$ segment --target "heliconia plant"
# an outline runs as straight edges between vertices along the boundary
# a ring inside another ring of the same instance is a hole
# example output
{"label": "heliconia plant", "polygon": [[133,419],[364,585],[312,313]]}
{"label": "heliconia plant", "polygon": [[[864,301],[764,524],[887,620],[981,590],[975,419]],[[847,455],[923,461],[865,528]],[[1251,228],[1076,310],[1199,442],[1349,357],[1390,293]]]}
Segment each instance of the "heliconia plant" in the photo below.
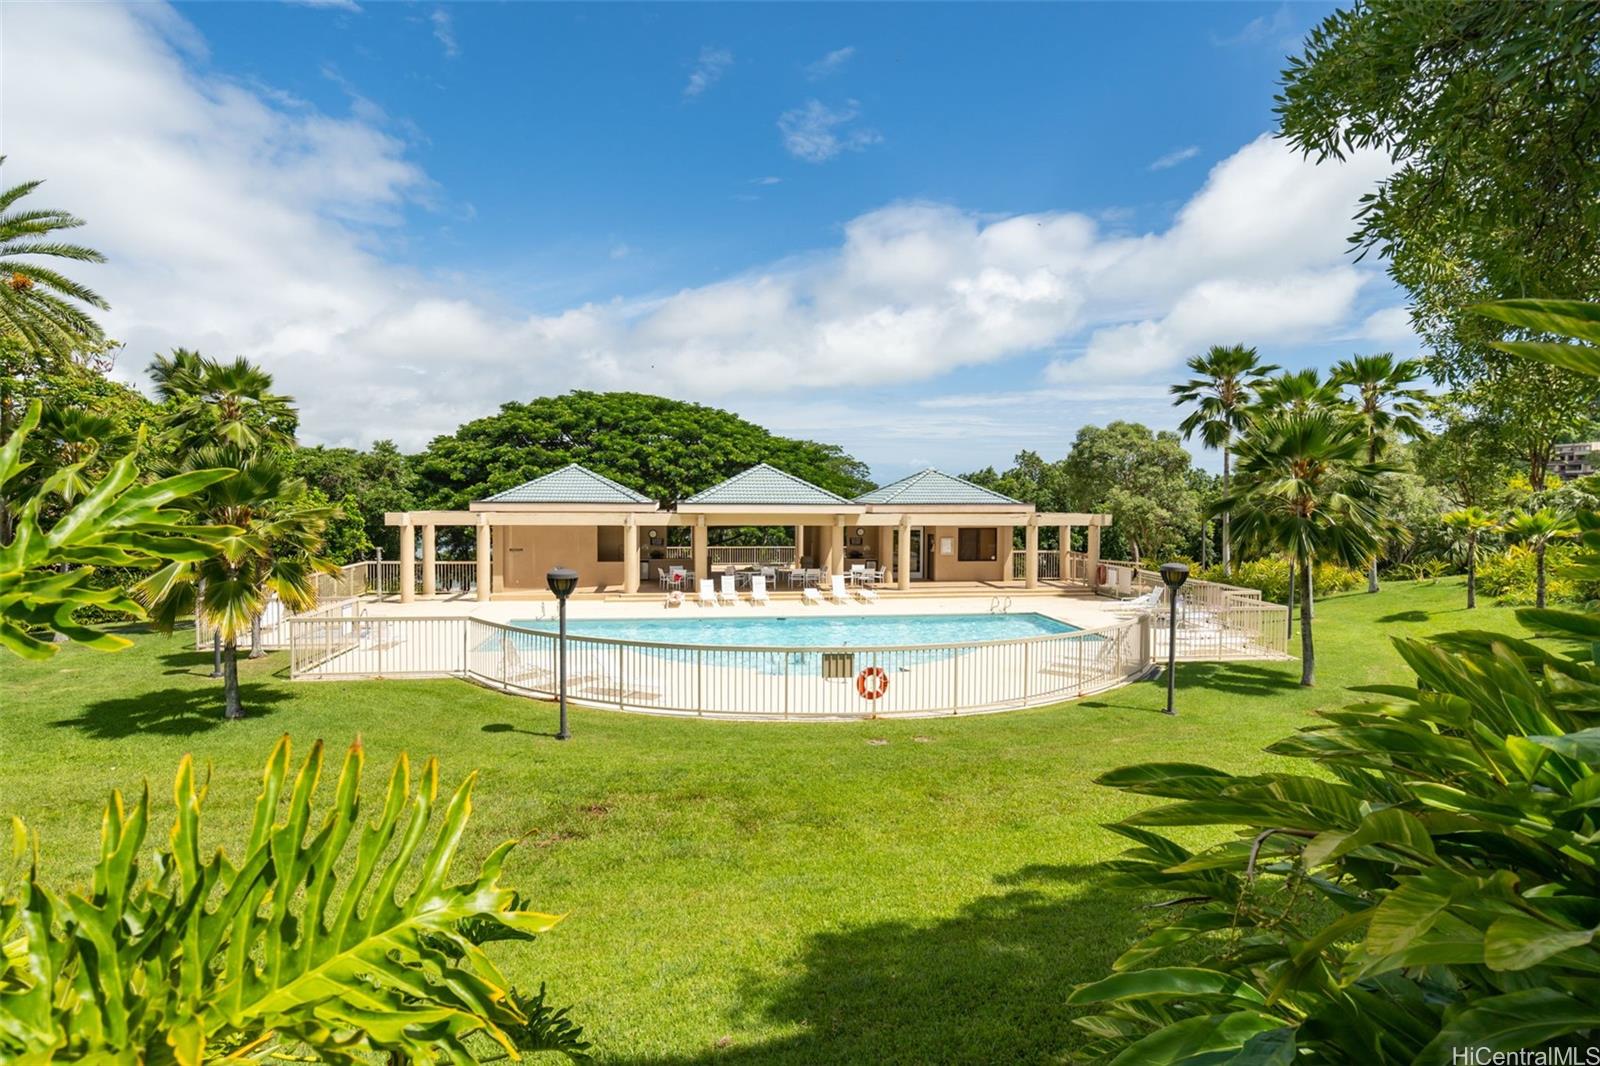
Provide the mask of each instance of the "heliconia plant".
{"label": "heliconia plant", "polygon": [[[1119,1064],[1443,1064],[1463,1048],[1478,1055],[1560,1047],[1568,1057],[1600,1042],[1600,628],[1600,613],[1537,609],[1518,611],[1519,620],[1553,644],[1476,631],[1394,643],[1416,676],[1416,685],[1379,688],[1370,702],[1318,713],[1319,721],[1267,749],[1277,756],[1312,761],[1307,771],[1236,775],[1198,764],[1144,764],[1107,773],[1101,784],[1168,801],[1110,827],[1136,845],[1110,866],[1124,882],[1159,894],[1161,919],[1114,963],[1111,975],[1076,988],[1068,1002],[1094,1010],[1076,1021],[1095,1036],[1087,1057]],[[1519,301],[1490,310],[1529,331],[1600,341],[1600,305]],[[1541,340],[1506,342],[1505,350],[1600,375],[1600,348]],[[1582,577],[1600,575],[1600,514],[1576,515]],[[1161,832],[1177,826],[1234,827],[1234,835],[1211,847],[1191,850]]]}
{"label": "heliconia plant", "polygon": [[449,879],[471,810],[472,775],[452,795],[430,839],[438,792],[438,766],[430,758],[414,788],[406,755],[394,763],[380,809],[364,812],[361,796],[363,749],[358,740],[347,752],[329,803],[318,818],[316,795],[324,754],[319,740],[291,778],[289,738],[282,738],[268,759],[246,844],[236,860],[220,849],[207,856],[201,846],[201,816],[206,790],[187,755],[175,775],[175,821],[162,846],[145,858],[152,812],[148,788],[131,808],[114,792],[102,820],[99,858],[87,893],[54,889],[38,881],[37,847],[19,821],[12,824],[13,873],[0,891],[0,1061],[200,1062],[314,1055],[320,1061],[365,1062],[373,1052],[408,1062],[474,1062],[487,1054],[514,1059],[531,1050],[560,1050],[580,1058],[587,1045],[564,1011],[547,1008],[543,990],[528,995],[513,988],[480,946],[491,940],[530,940],[554,927],[559,917],[532,910],[498,878],[513,841],[497,847],[465,882]]}

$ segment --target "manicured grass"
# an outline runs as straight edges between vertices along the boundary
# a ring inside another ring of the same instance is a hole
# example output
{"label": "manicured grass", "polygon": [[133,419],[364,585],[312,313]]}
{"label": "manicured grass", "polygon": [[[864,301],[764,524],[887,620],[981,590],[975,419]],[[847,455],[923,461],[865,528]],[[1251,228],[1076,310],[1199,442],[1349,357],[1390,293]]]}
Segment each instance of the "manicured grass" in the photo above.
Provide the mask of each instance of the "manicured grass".
{"label": "manicured grass", "polygon": [[172,770],[185,751],[212,768],[206,820],[218,844],[232,842],[254,799],[259,768],[276,736],[289,732],[302,754],[317,737],[330,745],[330,777],[342,749],[359,733],[368,753],[368,796],[375,794],[397,752],[439,756],[448,785],[481,770],[467,852],[474,861],[505,837],[524,837],[506,876],[541,908],[570,914],[551,936],[501,953],[522,983],[548,982],[555,1001],[573,1004],[604,1062],[1061,1062],[1079,1041],[1063,999],[1074,983],[1100,975],[1148,918],[1139,899],[1106,886],[1095,865],[1121,849],[1120,839],[1100,828],[1139,804],[1090,783],[1098,772],[1134,761],[1186,759],[1244,772],[1275,763],[1259,749],[1308,721],[1312,709],[1357,701],[1354,687],[1409,678],[1387,638],[1472,627],[1521,632],[1508,609],[1466,610],[1458,580],[1347,594],[1319,605],[1319,688],[1299,689],[1297,663],[1180,667],[1178,719],[1163,717],[1164,683],[1142,683],[1073,705],[973,718],[834,724],[717,723],[574,710],[572,742],[553,742],[554,707],[456,682],[288,683],[283,655],[242,665],[249,720],[225,724],[207,656],[153,634],[116,656],[69,648],[45,665],[0,658],[0,814],[19,814],[42,836],[45,875],[56,884],[86,880],[105,794],[149,779],[167,825]]}

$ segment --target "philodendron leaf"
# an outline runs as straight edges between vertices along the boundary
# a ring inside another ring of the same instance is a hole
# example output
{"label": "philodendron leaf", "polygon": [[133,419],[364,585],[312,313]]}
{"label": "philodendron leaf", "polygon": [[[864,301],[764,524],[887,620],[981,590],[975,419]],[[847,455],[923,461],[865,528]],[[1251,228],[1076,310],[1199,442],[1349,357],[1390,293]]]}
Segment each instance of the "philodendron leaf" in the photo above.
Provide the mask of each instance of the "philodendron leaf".
{"label": "philodendron leaf", "polygon": [[1477,1000],[1449,1016],[1438,1034],[1417,1058],[1416,1062],[1448,1062],[1451,1048],[1484,1048],[1490,1051],[1508,1051],[1537,1047],[1559,1037],[1600,1027],[1600,1003],[1578,999],[1554,988],[1533,988]]}
{"label": "philodendron leaf", "polygon": [[[1128,1046],[1112,1061],[1112,1066],[1172,1066],[1230,1050],[1241,1050],[1249,1040],[1259,1034],[1284,1028],[1284,1020],[1252,1011],[1234,1013],[1196,1017],[1165,1027]],[[1227,1061],[1219,1057],[1207,1057],[1206,1062]]]}
{"label": "philodendron leaf", "polygon": [[1219,1062],[1217,1066],[1289,1066],[1296,1061],[1297,1050],[1295,1029],[1286,1027],[1258,1033],[1247,1040],[1237,1054]]}
{"label": "philodendron leaf", "polygon": [[1423,860],[1432,860],[1436,858],[1433,842],[1426,826],[1416,817],[1397,808],[1386,808],[1370,813],[1354,831],[1348,833],[1326,832],[1318,836],[1304,849],[1303,860],[1308,868],[1314,868],[1367,846],[1381,846],[1389,851]]}
{"label": "philodendron leaf", "polygon": [[1261,992],[1237,977],[1213,970],[1189,967],[1165,967],[1116,974],[1096,982],[1080,986],[1068,997],[1069,1006],[1124,999],[1186,999],[1201,996],[1219,996],[1261,1004],[1266,1001]]}
{"label": "philodendron leaf", "polygon": [[1547,748],[1559,754],[1587,764],[1595,765],[1600,764],[1600,726],[1567,734],[1551,736],[1529,736],[1526,740]]}
{"label": "philodendron leaf", "polygon": [[1506,915],[1495,920],[1487,929],[1484,942],[1485,962],[1492,970],[1511,971],[1528,969],[1565,950],[1590,944],[1596,934],[1594,929],[1569,929],[1525,915]]}

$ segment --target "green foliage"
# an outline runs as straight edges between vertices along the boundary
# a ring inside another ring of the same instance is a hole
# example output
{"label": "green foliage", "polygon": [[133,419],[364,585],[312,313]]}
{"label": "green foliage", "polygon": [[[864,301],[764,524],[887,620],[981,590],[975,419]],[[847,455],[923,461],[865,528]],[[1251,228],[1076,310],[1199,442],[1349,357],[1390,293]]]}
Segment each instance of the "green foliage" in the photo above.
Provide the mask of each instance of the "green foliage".
{"label": "green foliage", "polygon": [[[341,563],[369,556],[380,547],[388,559],[399,558],[399,531],[383,522],[385,513],[412,510],[418,507],[417,482],[410,460],[400,453],[392,441],[378,440],[368,451],[323,446],[297,447],[287,457],[291,472],[332,501],[338,501],[343,522],[360,522],[368,545],[364,548],[352,529],[348,534],[329,528],[329,555]],[[468,558],[476,548],[465,542],[472,534],[467,530],[459,543],[448,526],[440,531],[440,550],[447,558],[452,549],[461,549]]]}
{"label": "green foliage", "polygon": [[[1192,463],[1177,434],[1167,431],[1154,432],[1139,423],[1115,421],[1104,427],[1081,427],[1066,458],[1061,462],[1061,475],[1072,510],[1113,513],[1116,538],[1127,547],[1130,559],[1164,555],[1187,544],[1200,525],[1200,498],[1189,477]],[[1103,554],[1112,558],[1115,544],[1108,536],[1102,544]]]}
{"label": "green foliage", "polygon": [[253,451],[293,447],[298,418],[289,398],[272,392],[272,375],[240,356],[228,364],[179,347],[168,356],[155,356],[148,370],[163,404],[162,426],[180,453],[218,444]]}
{"label": "green foliage", "polygon": [[[215,487],[232,475],[227,469],[199,468],[149,484],[140,484],[132,455],[122,457],[96,484],[79,486],[80,464],[70,464],[51,474],[14,514],[11,543],[0,546],[0,645],[29,658],[53,655],[57,646],[38,634],[53,632],[104,651],[126,646],[124,638],[88,627],[77,612],[91,608],[142,616],[142,609],[117,586],[94,581],[97,568],[151,566],[162,560],[182,560],[172,565],[185,565],[208,555],[217,539],[231,532],[192,522],[173,504]],[[15,432],[0,447],[0,495],[27,470],[20,455],[41,417],[40,404],[32,403]],[[63,500],[62,515],[51,523],[40,517],[51,498]]]}
{"label": "green foliage", "polygon": [[[1193,570],[1196,578],[1261,590],[1264,599],[1279,603],[1287,602],[1289,567],[1284,558],[1261,558],[1234,563],[1231,577],[1225,577],[1220,565]],[[1319,561],[1313,569],[1313,589],[1317,599],[1350,591],[1364,584],[1364,576],[1356,568],[1329,561]]]}
{"label": "green foliage", "polygon": [[[1496,597],[1503,605],[1534,605],[1537,597],[1537,558],[1533,549],[1523,544],[1513,544],[1500,551],[1480,556],[1477,565],[1477,587],[1484,593]],[[1547,549],[1546,565],[1549,571],[1546,584],[1546,595],[1549,600],[1564,603],[1580,603],[1592,598],[1591,593],[1599,590],[1568,575],[1574,550],[1567,546],[1553,545]]]}
{"label": "green foliage", "polygon": [[[360,791],[363,755],[359,741],[348,750],[326,813],[317,820],[314,801],[323,761],[320,740],[291,779],[289,739],[282,738],[267,762],[245,849],[236,862],[221,849],[207,856],[202,843],[202,803],[207,793],[187,755],[180,764],[174,786],[175,819],[163,846],[144,860],[152,813],[148,787],[130,810],[116,792],[106,807],[92,887],[87,894],[59,891],[39,882],[37,864],[0,887],[0,939],[8,946],[0,967],[0,1057],[33,1061],[166,1061],[191,1066],[226,1055],[251,1061],[315,1053],[322,1061],[360,1062],[364,1053],[384,1052],[416,1062],[472,1062],[489,1049],[584,1051],[581,1031],[543,999],[515,991],[480,946],[490,940],[531,940],[560,920],[529,908],[498,880],[513,841],[495,848],[472,879],[451,884],[451,869],[471,811],[472,776],[450,798],[431,844],[423,845],[438,796],[437,765],[430,759],[414,789],[404,754],[393,767],[382,807],[365,818]],[[26,832],[14,821],[12,861],[20,867],[28,858]]]}
{"label": "green foliage", "polygon": [[783,438],[723,410],[640,393],[575,391],[564,395],[504,404],[497,414],[464,424],[455,433],[435,438],[414,462],[425,506],[453,509],[575,462],[661,501],[681,499],[762,461],[849,498],[871,487],[866,467],[836,446]]}
{"label": "green foliage", "polygon": [[[21,342],[26,349],[66,357],[86,348],[96,348],[105,342],[101,328],[80,305],[103,310],[109,305],[91,289],[65,276],[51,264],[55,262],[104,263],[104,256],[91,248],[59,240],[57,233],[82,226],[84,221],[62,210],[47,208],[18,208],[22,201],[44,183],[35,179],[0,190],[0,338]],[[7,158],[0,154],[0,166]]]}

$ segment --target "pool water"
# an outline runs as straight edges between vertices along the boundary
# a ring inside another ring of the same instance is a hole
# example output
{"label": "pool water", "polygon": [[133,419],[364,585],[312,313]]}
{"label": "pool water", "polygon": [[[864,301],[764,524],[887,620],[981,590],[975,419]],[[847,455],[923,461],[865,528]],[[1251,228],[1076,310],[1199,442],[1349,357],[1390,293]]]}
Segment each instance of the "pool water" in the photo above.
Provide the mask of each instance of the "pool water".
{"label": "pool water", "polygon": [[[1078,628],[1038,613],[841,616],[826,615],[734,618],[686,606],[687,617],[664,619],[568,619],[569,634],[618,640],[731,647],[813,647],[836,648],[958,644],[1077,632]],[[551,633],[558,627],[554,619],[513,619],[512,626]]]}

